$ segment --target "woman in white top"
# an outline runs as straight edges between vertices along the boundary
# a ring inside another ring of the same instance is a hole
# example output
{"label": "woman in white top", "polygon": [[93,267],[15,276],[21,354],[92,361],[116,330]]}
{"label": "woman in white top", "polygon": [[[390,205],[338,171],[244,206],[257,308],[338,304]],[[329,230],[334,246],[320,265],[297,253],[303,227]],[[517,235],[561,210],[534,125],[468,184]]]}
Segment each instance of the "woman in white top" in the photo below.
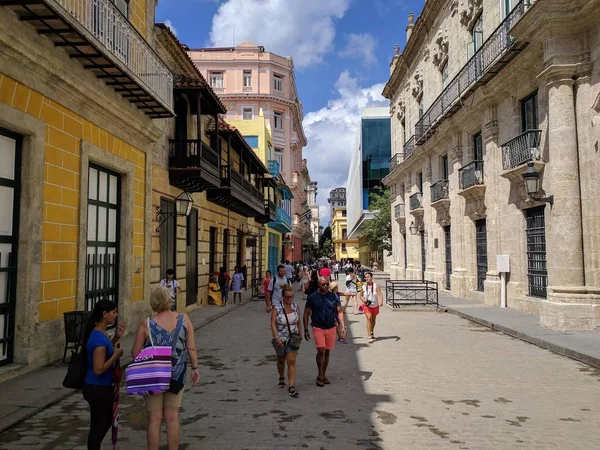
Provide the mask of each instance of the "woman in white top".
{"label": "woman in white top", "polygon": [[304,266],[300,275],[300,291],[303,292],[303,300],[306,300],[307,294],[306,296],[305,289],[305,285],[308,284],[310,277],[309,271],[307,266]]}
{"label": "woman in white top", "polygon": [[368,342],[371,343],[375,341],[374,330],[376,323],[376,318],[380,311],[380,309],[383,305],[383,295],[379,286],[373,282],[373,274],[370,272],[365,272],[365,279],[366,283],[363,287],[361,294],[361,299],[364,306],[364,312],[366,320],[368,338]]}
{"label": "woman in white top", "polygon": [[352,299],[354,304],[354,314],[357,315],[359,314],[359,310],[357,298],[357,285],[358,279],[352,268],[348,268],[348,274],[346,277],[346,296],[344,300],[343,311],[345,312],[350,299]]}
{"label": "woman in white top", "polygon": [[160,281],[159,285],[165,287],[169,290],[171,299],[171,311],[176,311],[177,307],[177,296],[180,291],[180,284],[175,278],[175,271],[172,269],[167,269],[166,273],[166,277]]}

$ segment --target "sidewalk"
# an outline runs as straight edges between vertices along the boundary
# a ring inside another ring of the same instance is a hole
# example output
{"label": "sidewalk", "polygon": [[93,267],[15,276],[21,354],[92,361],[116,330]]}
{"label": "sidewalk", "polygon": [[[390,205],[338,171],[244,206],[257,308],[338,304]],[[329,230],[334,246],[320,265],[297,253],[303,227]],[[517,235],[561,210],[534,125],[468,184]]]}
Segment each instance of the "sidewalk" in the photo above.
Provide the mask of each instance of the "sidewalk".
{"label": "sidewalk", "polygon": [[567,357],[577,360],[594,367],[600,368],[600,333],[592,331],[584,332],[560,332],[541,327],[539,323],[539,316],[519,311],[509,308],[501,308],[482,304],[472,300],[447,296],[440,293],[439,298],[439,307],[452,313],[485,326]]}
{"label": "sidewalk", "polygon": [[[3,393],[0,397],[0,433],[24,420],[49,406],[79,391],[62,388],[62,382],[67,370],[68,364],[62,364],[60,361],[25,374],[0,384],[0,389]],[[231,312],[250,301],[251,297],[250,289],[243,294],[243,303],[235,305],[231,304],[232,298],[230,294],[230,307],[204,306],[188,314],[196,330]],[[120,342],[125,354],[121,360],[122,367],[132,362],[130,352],[134,337],[136,325],[129,329],[127,334]]]}

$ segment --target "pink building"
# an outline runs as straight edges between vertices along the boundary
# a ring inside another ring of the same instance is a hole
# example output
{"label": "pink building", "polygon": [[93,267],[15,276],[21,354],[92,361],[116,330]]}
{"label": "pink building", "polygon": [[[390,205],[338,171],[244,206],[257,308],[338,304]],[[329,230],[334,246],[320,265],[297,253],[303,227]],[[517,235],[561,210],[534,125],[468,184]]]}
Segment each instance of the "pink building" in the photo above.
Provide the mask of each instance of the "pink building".
{"label": "pink building", "polygon": [[302,124],[303,117],[302,104],[299,100],[295,81],[293,61],[291,57],[284,57],[265,51],[264,47],[249,43],[242,43],[235,47],[191,49],[188,54],[226,106],[228,111],[226,119],[251,120],[262,110],[264,115],[271,123],[273,145],[268,159],[278,161],[281,174],[294,195],[292,206],[292,234],[288,237],[294,245],[287,245],[284,255],[286,259],[299,260],[304,258],[303,251],[313,238],[305,219],[308,209],[305,180],[308,174],[306,163],[302,156],[302,149],[307,143]]}

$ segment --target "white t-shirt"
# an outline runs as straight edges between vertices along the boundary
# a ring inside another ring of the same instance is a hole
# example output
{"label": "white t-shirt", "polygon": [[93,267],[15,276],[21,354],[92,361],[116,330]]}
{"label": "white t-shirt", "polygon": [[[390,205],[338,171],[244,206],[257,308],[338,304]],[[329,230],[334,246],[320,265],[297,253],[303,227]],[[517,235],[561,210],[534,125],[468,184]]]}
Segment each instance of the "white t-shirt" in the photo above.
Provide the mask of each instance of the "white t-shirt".
{"label": "white t-shirt", "polygon": [[159,282],[160,286],[167,287],[169,290],[171,295],[171,299],[174,300],[175,298],[175,290],[180,287],[180,283],[176,280],[174,279],[170,281],[172,282],[168,282],[167,279],[163,279]]}
{"label": "white t-shirt", "polygon": [[[287,279],[288,278],[293,278],[293,266],[289,265],[291,264],[286,264],[288,265],[285,265],[285,270]],[[286,281],[287,283],[287,280]]]}
{"label": "white t-shirt", "polygon": [[346,282],[347,292],[353,293],[357,293],[357,284],[358,279],[357,277],[353,278],[351,275],[347,275],[346,278]]}
{"label": "white t-shirt", "polygon": [[282,297],[281,284],[287,284],[287,277],[282,277],[276,276],[271,279],[268,289],[271,294],[271,304],[275,306],[282,303]]}

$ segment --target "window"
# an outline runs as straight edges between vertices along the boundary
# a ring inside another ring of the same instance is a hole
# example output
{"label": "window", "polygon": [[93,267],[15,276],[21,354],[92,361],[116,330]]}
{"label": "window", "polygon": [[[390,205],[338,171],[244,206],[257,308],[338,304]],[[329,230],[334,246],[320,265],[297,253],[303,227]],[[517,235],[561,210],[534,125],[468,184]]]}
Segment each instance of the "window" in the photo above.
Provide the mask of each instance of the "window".
{"label": "window", "polygon": [[224,73],[222,72],[210,72],[209,77],[210,82],[210,86],[214,88],[223,88],[224,86]]}
{"label": "window", "polygon": [[127,18],[129,18],[129,0],[112,0],[112,1],[119,11]]}
{"label": "window", "polygon": [[275,74],[273,77],[273,86],[274,90],[282,92],[283,90],[283,77],[280,75]]}
{"label": "window", "polygon": [[529,295],[534,297],[547,298],[547,265],[546,248],[545,225],[545,218],[544,205],[539,207],[531,208],[526,210],[526,226],[527,248],[527,260],[528,264],[527,271],[529,291]]}
{"label": "window", "polygon": [[441,72],[442,82],[442,86],[444,89],[447,85],[449,80],[448,66],[448,63],[446,62],[443,66]]}
{"label": "window", "polygon": [[501,0],[502,2],[502,6],[503,12],[502,10],[503,18],[505,18],[512,10],[512,0]]}
{"label": "window", "polygon": [[[85,273],[85,309],[91,312],[98,299],[108,299],[118,304],[119,244],[120,200],[120,184],[121,180],[119,175],[100,166],[90,165],[88,175],[87,226],[86,260]],[[161,231],[165,229],[166,222]]]}
{"label": "window", "polygon": [[217,270],[215,258],[216,254],[217,236],[217,227],[210,227],[209,234],[209,275],[216,274]]}
{"label": "window", "polygon": [[242,119],[245,120],[252,120],[254,119],[254,115],[253,108],[251,107],[243,107],[242,110]]}
{"label": "window", "polygon": [[402,201],[403,203],[404,201],[404,200],[406,192],[405,186],[403,183],[400,187],[400,194]]}
{"label": "window", "polygon": [[279,148],[275,148],[274,153],[275,160],[279,163],[280,171],[281,172],[283,172],[283,149]]}
{"label": "window", "polygon": [[244,71],[243,74],[243,87],[252,87],[252,72],[250,71]]}
{"label": "window", "polygon": [[445,155],[441,157],[441,179],[444,180],[448,180],[449,173],[448,172],[448,157],[449,156]]}
{"label": "window", "polygon": [[342,239],[346,240],[347,238],[347,229],[342,229]]}
{"label": "window", "polygon": [[538,129],[538,114],[537,95],[537,91],[534,92],[522,100],[521,101],[521,109],[522,127],[522,131],[524,132],[531,129]]}
{"label": "window", "polygon": [[401,122],[402,132],[403,142],[402,140],[403,146],[406,142],[406,127],[405,120],[404,118]]}
{"label": "window", "polygon": [[422,172],[418,172],[416,176],[416,181],[418,192],[422,193],[423,191],[423,176]]}
{"label": "window", "polygon": [[346,252],[347,250],[347,248],[346,243],[342,243],[341,246],[341,250],[342,252]]}
{"label": "window", "polygon": [[480,49],[483,43],[483,13],[481,13],[475,23],[471,31],[472,41],[468,43],[467,50],[467,55],[469,59]]}
{"label": "window", "polygon": [[274,114],[274,128],[277,130],[283,130],[283,113],[275,111]]}
{"label": "window", "polygon": [[259,147],[258,136],[246,136],[244,137],[250,147],[254,149]]}
{"label": "window", "polygon": [[347,212],[346,210],[342,210],[342,217],[347,217]]}
{"label": "window", "polygon": [[477,277],[477,291],[484,291],[484,283],[486,278],[488,266],[487,265],[487,242],[486,219],[482,219],[475,221],[476,239],[476,255]]}
{"label": "window", "polygon": [[478,133],[473,136],[473,160],[475,161],[479,161],[483,160],[483,146],[482,137],[481,133]]}

